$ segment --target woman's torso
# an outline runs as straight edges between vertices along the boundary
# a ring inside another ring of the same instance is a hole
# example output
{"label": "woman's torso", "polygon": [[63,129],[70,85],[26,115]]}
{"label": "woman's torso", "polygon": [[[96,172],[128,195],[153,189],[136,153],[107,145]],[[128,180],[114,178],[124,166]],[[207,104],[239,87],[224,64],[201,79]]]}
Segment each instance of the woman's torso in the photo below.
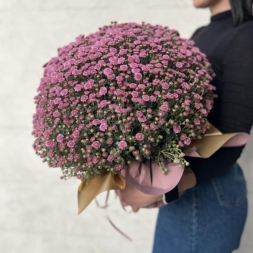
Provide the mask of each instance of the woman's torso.
{"label": "woman's torso", "polygon": [[[238,131],[249,132],[251,128],[253,117],[252,111],[253,107],[253,58],[251,61],[246,59],[253,57],[253,20],[245,22],[242,24],[237,26],[233,26],[233,20],[231,12],[227,11],[211,17],[211,23],[207,26],[201,28],[196,31],[192,37],[195,42],[195,45],[200,48],[201,51],[206,54],[216,75],[212,83],[217,88],[216,93],[218,96],[214,103],[214,107],[209,116],[209,121],[217,127],[223,132],[233,132]],[[235,64],[231,64],[231,61],[238,62]],[[249,61],[247,65],[244,61]],[[239,68],[242,66],[243,71]],[[251,46],[247,44],[252,43]]]}

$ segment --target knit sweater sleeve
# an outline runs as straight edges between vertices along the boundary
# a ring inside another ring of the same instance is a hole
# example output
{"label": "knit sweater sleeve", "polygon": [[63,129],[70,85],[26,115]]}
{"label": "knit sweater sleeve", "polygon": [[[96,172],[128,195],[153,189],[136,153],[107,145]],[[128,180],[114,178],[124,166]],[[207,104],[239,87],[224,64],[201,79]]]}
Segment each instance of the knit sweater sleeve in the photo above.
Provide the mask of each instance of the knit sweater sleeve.
{"label": "knit sweater sleeve", "polygon": [[[215,104],[218,118],[216,127],[223,133],[242,132],[250,133],[253,121],[253,31],[252,22],[249,22],[249,24],[245,24],[231,39],[227,47],[223,61],[223,78],[221,87],[219,87],[219,96]],[[217,176],[223,172],[227,171],[237,160],[240,157],[243,147],[226,147],[219,150],[208,159],[194,158],[187,157],[191,168],[195,174],[197,179],[197,184]]]}

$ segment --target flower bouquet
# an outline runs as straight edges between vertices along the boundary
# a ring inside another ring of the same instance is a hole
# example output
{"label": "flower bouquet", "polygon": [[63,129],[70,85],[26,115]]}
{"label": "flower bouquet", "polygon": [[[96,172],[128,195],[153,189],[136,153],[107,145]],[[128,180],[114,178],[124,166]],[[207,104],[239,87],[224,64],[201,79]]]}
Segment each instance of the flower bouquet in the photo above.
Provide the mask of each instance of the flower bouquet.
{"label": "flower bouquet", "polygon": [[[207,116],[212,108],[214,96],[213,92],[214,88],[210,83],[213,75],[210,64],[203,53],[190,41],[181,38],[176,30],[158,25],[129,23],[119,24],[113,23],[86,37],[82,35],[68,45],[58,49],[58,56],[53,58],[44,66],[45,70],[38,89],[38,94],[35,98],[36,110],[33,120],[34,129],[32,133],[35,137],[34,148],[37,154],[51,167],[61,167],[63,174],[62,178],[75,177],[82,181],[79,190],[79,201],[84,201],[79,211],[83,210],[98,193],[105,190],[124,188],[125,180],[134,185],[139,189],[152,194],[157,194],[168,191],[168,187],[157,189],[153,182],[159,185],[162,177],[173,182],[170,188],[176,185],[182,175],[184,165],[189,165],[184,158],[187,154],[197,155],[203,149],[201,142],[206,131],[210,131],[210,125],[207,120]],[[211,126],[211,130],[224,139],[212,152],[236,135],[225,137]],[[139,166],[148,163],[155,165],[155,172],[147,166]],[[195,140],[201,145],[194,145]]]}

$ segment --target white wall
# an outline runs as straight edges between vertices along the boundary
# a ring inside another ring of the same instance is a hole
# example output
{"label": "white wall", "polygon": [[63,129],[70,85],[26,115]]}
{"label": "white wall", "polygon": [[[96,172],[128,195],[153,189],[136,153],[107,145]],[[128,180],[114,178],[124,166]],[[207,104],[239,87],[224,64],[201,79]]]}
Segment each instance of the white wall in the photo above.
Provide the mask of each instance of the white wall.
{"label": "white wall", "polygon": [[[56,54],[57,47],[67,44],[80,34],[87,34],[94,31],[99,27],[112,21],[126,22],[131,21],[139,22],[144,21],[154,24],[162,24],[178,29],[183,37],[189,37],[196,27],[209,23],[209,12],[205,10],[193,10],[190,0],[67,0],[0,0],[0,253],[52,253],[56,252],[67,253],[133,252],[144,253],[150,252],[156,215],[157,210],[143,210],[136,214],[128,214],[121,210],[117,201],[110,201],[114,204],[107,212],[113,221],[135,240],[131,243],[127,241],[111,227],[106,219],[106,212],[97,208],[94,203],[78,217],[76,194],[78,182],[74,180],[65,182],[58,180],[61,174],[59,169],[50,169],[35,155],[31,146],[33,141],[31,134],[32,128],[32,115],[35,109],[33,101],[42,73],[42,65]],[[245,151],[241,160],[248,181],[250,206],[247,224],[239,253],[252,253],[253,243],[251,236],[253,229],[253,188],[251,184],[253,177],[253,162],[250,150],[253,146],[251,142]]]}

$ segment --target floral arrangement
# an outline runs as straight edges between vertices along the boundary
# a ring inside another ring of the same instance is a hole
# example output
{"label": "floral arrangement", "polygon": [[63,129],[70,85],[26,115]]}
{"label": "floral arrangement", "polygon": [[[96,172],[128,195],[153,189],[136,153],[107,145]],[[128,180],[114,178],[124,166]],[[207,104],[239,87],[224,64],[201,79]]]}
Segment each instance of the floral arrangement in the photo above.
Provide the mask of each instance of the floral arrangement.
{"label": "floral arrangement", "polygon": [[36,110],[33,119],[34,128],[32,133],[35,137],[34,148],[37,154],[51,167],[61,167],[63,174],[63,178],[76,177],[81,180],[86,179],[90,180],[105,171],[117,173],[128,166],[132,160],[142,161],[146,159],[153,159],[158,163],[162,171],[166,173],[165,160],[180,164],[186,165],[184,148],[189,146],[194,139],[200,139],[208,127],[207,116],[212,108],[214,87],[210,83],[213,73],[205,55],[192,42],[181,38],[177,31],[158,25],[128,23],[118,24],[114,21],[111,25],[102,27],[96,32],[86,37],[82,35],[68,45],[58,49],[58,55],[45,64],[45,70],[38,89],[38,94],[35,98]]}

